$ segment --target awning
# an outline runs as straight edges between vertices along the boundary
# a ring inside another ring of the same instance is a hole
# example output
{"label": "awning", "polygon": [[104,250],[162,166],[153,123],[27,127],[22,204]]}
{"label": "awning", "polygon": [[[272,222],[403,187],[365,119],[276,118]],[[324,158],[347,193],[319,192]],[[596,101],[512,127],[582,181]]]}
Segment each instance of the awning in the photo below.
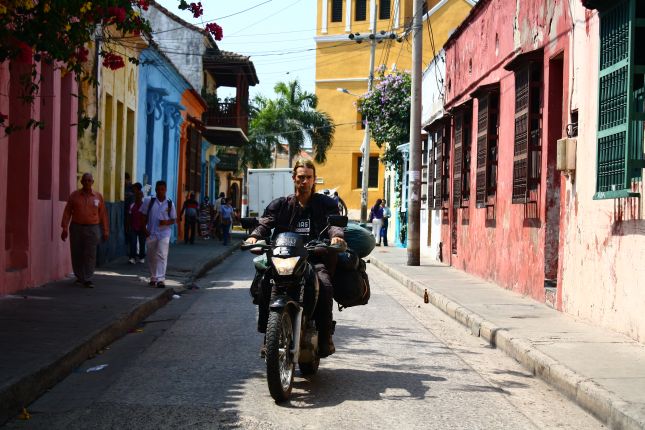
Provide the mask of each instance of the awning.
{"label": "awning", "polygon": [[203,137],[211,144],[219,146],[227,146],[240,147],[248,142],[248,139],[244,132],[241,128],[226,127],[206,126],[202,133]]}

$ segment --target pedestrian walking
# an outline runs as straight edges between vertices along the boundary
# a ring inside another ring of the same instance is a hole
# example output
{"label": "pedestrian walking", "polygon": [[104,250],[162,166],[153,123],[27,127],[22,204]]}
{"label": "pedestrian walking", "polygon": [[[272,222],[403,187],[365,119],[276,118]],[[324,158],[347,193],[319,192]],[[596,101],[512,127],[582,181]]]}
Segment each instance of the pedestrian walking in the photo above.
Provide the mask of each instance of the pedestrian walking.
{"label": "pedestrian walking", "polygon": [[125,242],[129,251],[129,242],[130,238],[128,232],[128,228],[127,221],[128,217],[129,209],[131,205],[134,201],[135,193],[134,195],[133,185],[130,174],[127,172],[125,172],[124,177],[124,201],[123,212],[125,222],[124,223]]}
{"label": "pedestrian walking", "polygon": [[171,200],[166,197],[167,186],[165,181],[157,181],[155,186],[156,196],[145,200],[141,207],[140,212],[145,215],[145,225],[147,238],[146,243],[148,254],[148,262],[151,275],[149,285],[159,288],[165,288],[165,279],[169,246],[172,226],[175,222],[177,217],[176,210]]}
{"label": "pedestrian walking", "polygon": [[224,192],[220,192],[219,196],[214,203],[213,229],[220,242],[223,238],[222,234],[221,217],[221,207],[225,202],[226,198]]}
{"label": "pedestrian walking", "polygon": [[87,288],[93,288],[92,279],[96,265],[96,254],[102,230],[102,241],[107,241],[109,237],[109,222],[103,196],[92,189],[94,181],[91,173],[84,173],[81,179],[82,188],[71,193],[65,207],[61,224],[62,229],[61,238],[64,242],[70,236],[70,247],[73,270],[76,277],[76,282]]}
{"label": "pedestrian walking", "polygon": [[185,244],[194,244],[198,219],[199,204],[195,198],[195,193],[191,192],[187,200],[184,201],[179,217],[179,222],[182,222],[182,217],[185,213],[184,236],[184,240]]}
{"label": "pedestrian walking", "polygon": [[220,207],[222,239],[224,245],[228,245],[232,223],[233,223],[234,209],[231,205],[233,199],[230,198],[226,198],[224,204]]}
{"label": "pedestrian walking", "polygon": [[377,198],[375,205],[371,209],[369,219],[372,224],[372,234],[375,236],[376,246],[380,246],[381,238],[381,228],[383,224],[383,207],[381,206],[382,200]]}
{"label": "pedestrian walking", "polygon": [[146,242],[145,221],[144,214],[141,213],[141,207],[143,203],[143,188],[142,184],[138,182],[132,185],[134,196],[134,202],[130,204],[127,214],[126,223],[126,230],[129,244],[128,249],[129,263],[135,265],[137,261],[144,264],[146,251]]}
{"label": "pedestrian walking", "polygon": [[[382,202],[383,214],[383,218],[380,237],[383,239],[383,245],[388,247],[388,239],[387,234],[389,222],[391,215],[391,211],[387,204],[386,200],[384,198]],[[380,240],[378,243],[380,244]]]}

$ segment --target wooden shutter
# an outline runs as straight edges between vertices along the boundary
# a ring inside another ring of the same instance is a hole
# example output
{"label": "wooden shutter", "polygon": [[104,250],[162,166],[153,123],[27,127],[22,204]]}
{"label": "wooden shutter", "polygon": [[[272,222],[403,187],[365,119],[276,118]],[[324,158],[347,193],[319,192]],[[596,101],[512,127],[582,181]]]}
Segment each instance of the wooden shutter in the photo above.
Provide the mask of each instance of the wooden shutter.
{"label": "wooden shutter", "polygon": [[462,178],[463,150],[462,146],[463,140],[463,130],[464,114],[462,109],[455,117],[455,135],[454,148],[453,171],[453,207],[457,208],[461,206],[462,194]]}
{"label": "wooden shutter", "polygon": [[193,169],[194,173],[193,184],[193,191],[197,192],[201,192],[201,178],[202,174],[201,157],[201,135],[196,127],[191,127],[191,140],[195,149],[194,152],[194,165]]}
{"label": "wooden shutter", "polygon": [[433,151],[433,155],[435,168],[434,189],[433,198],[434,200],[432,204],[434,209],[439,209],[442,207],[444,166],[443,165],[443,155],[444,135],[443,137],[444,129],[442,124],[439,129],[435,131],[435,138]]}
{"label": "wooden shutter", "polygon": [[428,136],[427,145],[427,164],[426,171],[427,191],[426,195],[428,208],[434,208],[435,183],[435,179],[437,175],[436,170],[436,156],[435,156],[437,140],[437,135],[436,130],[431,130]]}
{"label": "wooden shutter", "polygon": [[529,114],[530,102],[529,79],[529,66],[528,64],[515,72],[515,134],[514,147],[513,170],[513,178],[512,203],[523,203],[526,201],[528,189],[527,185],[528,179],[528,156],[529,134]]}
{"label": "wooden shutter", "polygon": [[478,99],[478,120],[477,143],[476,191],[476,203],[479,205],[485,205],[487,196],[487,185],[488,181],[487,174],[488,160],[489,120],[489,115],[490,95],[486,94]]}

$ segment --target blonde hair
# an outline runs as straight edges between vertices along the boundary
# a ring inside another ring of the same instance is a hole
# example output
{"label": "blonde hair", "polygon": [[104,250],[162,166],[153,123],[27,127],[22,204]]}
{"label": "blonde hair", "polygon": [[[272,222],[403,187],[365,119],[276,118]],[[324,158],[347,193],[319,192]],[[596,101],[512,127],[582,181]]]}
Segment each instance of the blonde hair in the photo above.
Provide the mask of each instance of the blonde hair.
{"label": "blonde hair", "polygon": [[316,176],[316,171],[315,164],[311,160],[303,158],[299,158],[293,166],[292,175],[295,176],[296,174],[297,169],[302,167],[305,168],[312,169],[314,172],[314,176]]}

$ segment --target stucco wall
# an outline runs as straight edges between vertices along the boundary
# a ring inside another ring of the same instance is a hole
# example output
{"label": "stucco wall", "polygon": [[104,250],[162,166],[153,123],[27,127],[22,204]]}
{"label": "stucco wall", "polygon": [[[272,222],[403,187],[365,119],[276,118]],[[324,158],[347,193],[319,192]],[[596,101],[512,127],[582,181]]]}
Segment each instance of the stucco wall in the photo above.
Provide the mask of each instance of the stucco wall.
{"label": "stucco wall", "polygon": [[27,64],[14,64],[10,73],[7,62],[0,65],[0,112],[9,117],[4,122],[24,126],[28,118],[44,120],[44,129],[17,130],[8,135],[0,129],[0,241],[3,245],[0,250],[0,295],[8,294],[64,277],[71,269],[69,245],[60,239],[62,213],[69,193],[75,187],[76,169],[76,118],[77,98],[72,96],[77,90],[72,74],[61,76],[60,70],[53,70],[40,84],[40,93],[34,104],[26,105],[17,97],[21,92],[20,74],[32,72]]}
{"label": "stucco wall", "polygon": [[176,65],[181,66],[181,73],[194,89],[200,94],[204,83],[202,61],[202,56],[206,48],[204,40],[205,36],[201,33],[188,26],[184,26],[164,13],[159,10],[155,5],[151,5],[143,14],[151,23],[154,32],[153,36],[155,41],[163,53]]}
{"label": "stucco wall", "polygon": [[[472,117],[470,187],[469,201],[466,208],[452,209],[453,191],[451,195],[450,224],[443,226],[444,262],[447,256],[452,265],[539,300],[544,300],[545,254],[558,249],[558,241],[551,236],[547,242],[547,226],[559,225],[559,210],[553,211],[550,207],[559,207],[559,178],[553,170],[555,141],[563,135],[562,125],[567,123],[568,112],[562,113],[559,118],[549,118],[549,109],[560,109],[567,104],[567,77],[561,75],[552,82],[549,74],[550,60],[557,56],[568,71],[569,32],[568,3],[560,0],[533,2],[491,0],[480,7],[460,33],[446,48],[446,106],[452,109],[471,99],[470,93],[482,85],[499,82],[500,90],[498,145],[498,178],[494,219],[487,222],[486,210],[475,206],[477,144],[477,98],[472,101]],[[537,204],[511,204],[513,179],[515,90],[514,73],[503,69],[504,65],[518,53],[532,51],[543,47],[542,122],[542,179],[535,195]],[[457,254],[450,253],[451,235],[450,225],[455,226],[458,239]],[[559,95],[550,93],[550,87],[559,79],[564,86]],[[453,175],[454,148],[451,154],[451,179]],[[454,142],[454,124],[451,142]]]}
{"label": "stucco wall", "polygon": [[[645,224],[642,203],[639,199],[604,200],[594,201],[596,166],[596,146],[598,107],[598,78],[599,22],[597,13],[585,10],[575,1],[576,26],[574,50],[575,84],[573,96],[573,107],[579,109],[579,134],[577,140],[577,159],[575,176],[567,179],[564,200],[567,214],[563,228],[562,309],[566,312],[621,332],[641,342],[645,342],[645,268]],[[643,194],[643,187],[641,182],[636,189]]]}

